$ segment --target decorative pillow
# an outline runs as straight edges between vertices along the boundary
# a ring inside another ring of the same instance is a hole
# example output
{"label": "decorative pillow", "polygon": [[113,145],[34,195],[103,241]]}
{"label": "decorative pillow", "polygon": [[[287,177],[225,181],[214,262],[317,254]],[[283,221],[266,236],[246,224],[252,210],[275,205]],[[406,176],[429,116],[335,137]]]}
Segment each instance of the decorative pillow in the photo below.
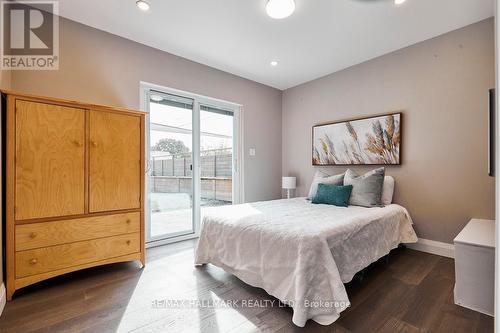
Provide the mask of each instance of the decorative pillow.
{"label": "decorative pillow", "polygon": [[347,207],[353,186],[351,185],[343,186],[339,186],[331,185],[320,183],[318,185],[316,195],[312,199],[312,204],[326,204],[338,206]]}
{"label": "decorative pillow", "polygon": [[382,205],[389,205],[392,203],[393,197],[394,192],[395,182],[394,178],[391,176],[385,176],[383,184],[382,195],[381,199]]}
{"label": "decorative pillow", "polygon": [[307,195],[307,200],[312,200],[316,193],[318,186],[319,183],[341,186],[343,185],[344,177],[345,173],[340,174],[331,176],[321,171],[317,171],[311,184],[308,196]]}
{"label": "decorative pillow", "polygon": [[344,185],[352,185],[353,187],[349,203],[350,205],[354,205],[366,207],[371,207],[382,206],[382,200],[381,202],[383,184],[385,175],[385,168],[382,167],[368,172],[361,176],[349,169],[346,172],[344,179]]}

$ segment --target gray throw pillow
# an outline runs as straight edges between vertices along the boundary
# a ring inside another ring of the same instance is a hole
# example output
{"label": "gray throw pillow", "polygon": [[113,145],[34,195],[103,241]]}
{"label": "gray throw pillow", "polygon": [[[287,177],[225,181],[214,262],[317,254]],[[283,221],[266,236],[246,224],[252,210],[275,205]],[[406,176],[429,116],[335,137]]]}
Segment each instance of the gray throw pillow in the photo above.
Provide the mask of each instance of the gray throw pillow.
{"label": "gray throw pillow", "polygon": [[318,184],[321,183],[330,185],[341,186],[343,185],[344,177],[344,173],[337,175],[330,176],[320,171],[317,171],[311,184],[307,200],[312,200],[312,199],[316,194],[318,188]]}
{"label": "gray throw pillow", "polygon": [[383,185],[385,174],[385,168],[382,167],[368,172],[361,176],[360,176],[355,172],[349,169],[346,172],[344,179],[344,185],[352,185],[353,187],[350,198],[349,203],[351,205],[370,207],[383,206],[381,201]]}

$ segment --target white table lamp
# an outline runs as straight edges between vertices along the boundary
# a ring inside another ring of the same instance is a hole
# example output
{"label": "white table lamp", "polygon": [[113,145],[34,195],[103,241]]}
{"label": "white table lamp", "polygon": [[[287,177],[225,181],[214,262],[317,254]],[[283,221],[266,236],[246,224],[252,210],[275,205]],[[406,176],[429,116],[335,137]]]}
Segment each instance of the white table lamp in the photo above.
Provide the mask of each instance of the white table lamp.
{"label": "white table lamp", "polygon": [[292,190],[296,189],[296,177],[282,177],[282,189],[286,189],[287,191],[287,199],[290,199],[290,195],[291,191]]}

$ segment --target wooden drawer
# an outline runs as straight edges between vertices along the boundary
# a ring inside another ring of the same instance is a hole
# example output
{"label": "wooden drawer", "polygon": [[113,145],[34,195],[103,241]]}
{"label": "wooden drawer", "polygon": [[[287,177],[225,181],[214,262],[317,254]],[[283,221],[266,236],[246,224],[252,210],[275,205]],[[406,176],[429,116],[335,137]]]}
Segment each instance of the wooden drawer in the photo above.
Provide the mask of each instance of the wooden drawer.
{"label": "wooden drawer", "polygon": [[119,256],[140,252],[140,233],[127,234],[111,237],[78,242],[18,252],[15,255],[15,266],[16,278],[19,278],[66,268],[85,264]]}
{"label": "wooden drawer", "polygon": [[15,250],[20,251],[75,242],[136,232],[140,232],[140,212],[109,215],[57,221],[28,224],[20,224],[15,226]]}

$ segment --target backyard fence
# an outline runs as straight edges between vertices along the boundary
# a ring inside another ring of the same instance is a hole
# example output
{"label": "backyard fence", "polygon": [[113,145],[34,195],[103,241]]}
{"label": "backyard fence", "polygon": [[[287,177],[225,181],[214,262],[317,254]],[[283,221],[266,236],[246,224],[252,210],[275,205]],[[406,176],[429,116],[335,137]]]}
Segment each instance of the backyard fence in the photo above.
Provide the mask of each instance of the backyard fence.
{"label": "backyard fence", "polygon": [[[205,199],[225,201],[232,201],[232,148],[224,149],[202,151],[200,160],[201,168],[201,197]],[[185,193],[192,194],[192,161],[191,154],[177,157],[168,154],[162,155],[151,156],[151,183],[152,191],[158,193]]]}

